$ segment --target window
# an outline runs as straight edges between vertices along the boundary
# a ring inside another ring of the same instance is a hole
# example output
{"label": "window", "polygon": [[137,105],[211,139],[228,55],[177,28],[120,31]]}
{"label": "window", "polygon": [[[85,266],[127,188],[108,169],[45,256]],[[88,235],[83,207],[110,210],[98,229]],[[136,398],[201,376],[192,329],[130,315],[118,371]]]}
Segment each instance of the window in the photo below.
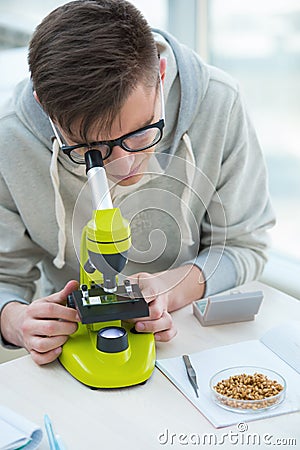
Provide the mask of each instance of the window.
{"label": "window", "polygon": [[207,53],[209,62],[224,69],[239,80],[244,95],[264,152],[269,172],[269,183],[270,193],[277,217],[277,223],[271,232],[273,244],[269,262],[262,277],[263,281],[300,298],[299,278],[300,274],[300,155],[299,149],[300,135],[300,7],[298,0],[254,0],[250,2],[211,0],[198,0],[200,4],[204,3],[209,6],[208,13]]}
{"label": "window", "polygon": [[277,216],[277,226],[272,230],[273,249],[295,260],[300,260],[300,153],[299,149],[300,135],[300,5],[298,0],[254,0],[250,2],[214,0],[210,2],[208,37],[210,62],[234,75],[239,81],[264,151],[269,171],[269,186]]}

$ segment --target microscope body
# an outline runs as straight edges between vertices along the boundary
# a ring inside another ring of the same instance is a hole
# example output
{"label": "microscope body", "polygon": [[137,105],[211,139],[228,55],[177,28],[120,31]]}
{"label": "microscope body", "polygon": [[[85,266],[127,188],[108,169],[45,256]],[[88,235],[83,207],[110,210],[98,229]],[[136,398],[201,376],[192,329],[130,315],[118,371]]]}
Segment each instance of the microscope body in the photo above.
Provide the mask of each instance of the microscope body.
{"label": "microscope body", "polygon": [[[92,150],[88,152],[91,161],[87,162],[87,172],[92,192],[94,208],[92,218],[84,228],[82,232],[80,251],[80,290],[72,292],[68,299],[68,306],[76,308],[81,320],[75,333],[71,335],[63,347],[59,360],[66,370],[78,380],[84,384],[93,388],[116,388],[136,385],[145,382],[151,375],[154,369],[155,361],[155,345],[153,333],[137,333],[132,322],[127,319],[146,317],[150,314],[148,306],[137,284],[131,284],[129,280],[125,280],[123,285],[118,286],[117,281],[118,275],[123,269],[127,260],[127,254],[131,244],[131,239],[129,223],[123,218],[119,209],[112,207],[104,168],[99,161],[99,152]],[[95,168],[94,174],[88,172]]]}

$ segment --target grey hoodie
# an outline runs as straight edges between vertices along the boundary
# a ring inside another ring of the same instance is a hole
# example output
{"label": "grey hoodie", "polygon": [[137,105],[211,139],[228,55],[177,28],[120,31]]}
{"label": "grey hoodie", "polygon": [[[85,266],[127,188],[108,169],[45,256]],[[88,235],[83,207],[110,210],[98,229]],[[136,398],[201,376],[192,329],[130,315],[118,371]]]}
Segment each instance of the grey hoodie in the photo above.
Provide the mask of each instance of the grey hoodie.
{"label": "grey hoodie", "polygon": [[[206,296],[227,289],[258,277],[264,266],[268,241],[266,230],[275,222],[269,200],[265,167],[259,144],[240,95],[237,83],[225,73],[202,62],[194,52],[179,43],[170,35],[154,29],[154,33],[161,56],[168,60],[164,91],[166,110],[166,126],[163,138],[150,161],[148,171],[137,185],[126,187],[110,185],[114,206],[119,206],[124,216],[130,220],[133,241],[124,275],[139,272],[156,272],[192,262],[202,269],[206,278]],[[82,227],[90,219],[92,207],[84,167],[73,164],[59,149],[47,117],[33,96],[31,80],[25,80],[17,86],[12,99],[2,109],[0,117],[0,237],[0,307],[12,300],[31,302],[35,291],[35,282],[40,276],[41,269],[53,292],[61,289],[68,280],[79,278],[79,266],[78,249]]]}

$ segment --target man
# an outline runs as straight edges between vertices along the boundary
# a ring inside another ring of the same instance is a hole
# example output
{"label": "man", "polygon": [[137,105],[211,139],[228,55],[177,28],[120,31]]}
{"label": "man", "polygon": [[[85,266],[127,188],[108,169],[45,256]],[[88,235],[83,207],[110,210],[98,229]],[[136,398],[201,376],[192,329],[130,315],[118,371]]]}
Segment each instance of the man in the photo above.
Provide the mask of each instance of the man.
{"label": "man", "polygon": [[[14,96],[1,114],[1,254],[0,263],[1,297],[1,332],[4,345],[25,347],[39,365],[56,359],[69,335],[77,329],[78,316],[75,310],[65,307],[67,295],[78,287],[79,263],[76,253],[82,227],[91,216],[90,196],[86,184],[84,153],[90,148],[96,148],[102,153],[113,202],[131,223],[133,243],[125,273],[138,282],[150,307],[150,317],[136,321],[136,329],[154,333],[156,340],[167,341],[177,334],[170,313],[194,300],[232,287],[258,277],[264,266],[268,241],[265,231],[275,222],[267,193],[265,168],[256,136],[243,105],[237,85],[227,74],[203,63],[195,54],[166,33],[151,30],[141,14],[128,2],[117,0],[83,0],[69,3],[53,11],[36,29],[29,47],[30,81],[26,80],[17,87]],[[46,293],[31,303],[40,274],[39,264],[52,294]]]}

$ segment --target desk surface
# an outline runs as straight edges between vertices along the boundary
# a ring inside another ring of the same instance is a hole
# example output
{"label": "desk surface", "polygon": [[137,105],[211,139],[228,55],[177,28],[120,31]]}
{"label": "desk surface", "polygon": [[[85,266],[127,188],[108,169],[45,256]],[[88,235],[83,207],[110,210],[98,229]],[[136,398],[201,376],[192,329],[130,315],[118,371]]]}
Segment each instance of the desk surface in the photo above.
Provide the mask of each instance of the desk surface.
{"label": "desk surface", "polygon": [[[74,379],[56,362],[41,367],[36,365],[29,356],[26,356],[0,365],[0,402],[43,427],[43,416],[46,412],[51,418],[56,432],[61,435],[68,450],[103,449],[107,450],[124,449],[145,449],[153,450],[163,448],[195,448],[195,435],[213,434],[220,442],[225,433],[244,433],[235,426],[216,430],[197,409],[156,369],[146,385],[116,390],[92,390],[82,385]],[[291,319],[300,319],[300,302],[259,282],[254,282],[240,287],[241,291],[263,289],[264,299],[259,314],[254,321],[210,327],[202,327],[193,315],[191,305],[173,313],[174,320],[178,329],[178,334],[171,342],[157,344],[157,358],[166,358],[250,339],[258,339],[270,328]],[[270,443],[274,445],[275,439],[287,440],[296,438],[298,446],[300,441],[299,421],[300,413],[295,413],[287,416],[280,416],[248,423],[246,432],[252,444],[256,432],[261,438],[261,444],[255,448],[270,448]],[[242,448],[226,440],[222,448]],[[40,449],[49,449],[45,433]],[[266,443],[262,442],[265,435],[271,436]],[[254,448],[253,444],[245,446],[249,448]],[[182,434],[188,436],[183,439]]]}

